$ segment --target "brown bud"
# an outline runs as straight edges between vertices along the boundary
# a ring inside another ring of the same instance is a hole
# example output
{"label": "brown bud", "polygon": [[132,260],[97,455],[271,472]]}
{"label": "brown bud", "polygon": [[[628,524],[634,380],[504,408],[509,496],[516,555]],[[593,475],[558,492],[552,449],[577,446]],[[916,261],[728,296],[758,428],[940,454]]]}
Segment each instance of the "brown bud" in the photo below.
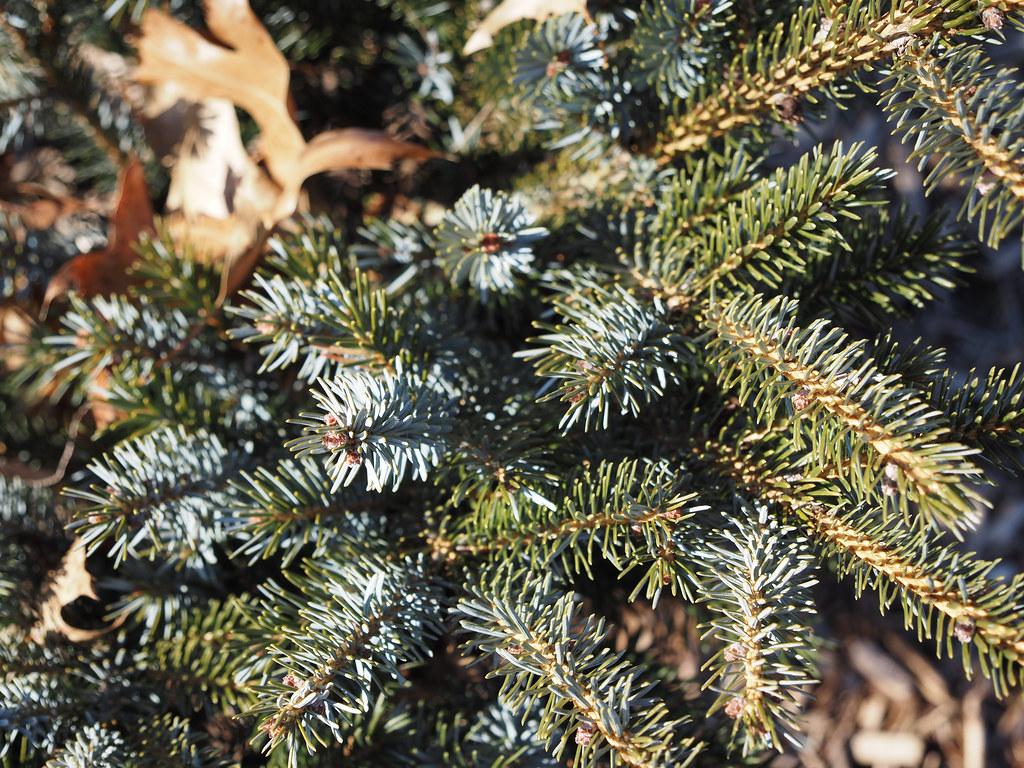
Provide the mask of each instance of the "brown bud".
{"label": "brown bud", "polygon": [[496,233],[487,233],[481,237],[479,245],[482,250],[489,254],[494,254],[501,250],[503,243],[502,237]]}
{"label": "brown bud", "polygon": [[974,619],[968,616],[964,616],[956,620],[953,631],[954,635],[958,641],[965,644],[969,642],[973,639],[976,629],[976,623]]}
{"label": "brown bud", "polygon": [[294,689],[298,689],[301,685],[301,682],[294,674],[290,673],[283,678],[282,683],[286,686]]}
{"label": "brown bud", "polygon": [[362,460],[361,456],[357,451],[353,449],[349,449],[346,454],[346,465],[353,466],[361,464]]}
{"label": "brown bud", "polygon": [[785,95],[776,98],[774,105],[777,113],[782,121],[792,124],[800,124],[803,120],[803,111],[801,102],[797,97],[790,95]]}
{"label": "brown bud", "polygon": [[597,728],[595,724],[589,721],[582,721],[578,727],[575,734],[575,744],[582,746],[588,746],[597,732]]}
{"label": "brown bud", "polygon": [[571,52],[564,50],[559,52],[548,64],[546,68],[546,74],[549,78],[555,76],[566,69],[571,59]]}
{"label": "brown bud", "polygon": [[1002,29],[1005,19],[1005,14],[1000,8],[993,6],[989,6],[981,11],[981,19],[986,30],[993,31],[998,31]]}
{"label": "brown bud", "polygon": [[323,446],[332,452],[343,448],[347,442],[345,436],[338,432],[327,432],[322,435],[321,440]]}
{"label": "brown bud", "polygon": [[324,424],[329,427],[337,426],[337,418],[331,413],[326,413],[323,418]]}
{"label": "brown bud", "polygon": [[744,658],[745,658],[746,654],[744,647],[739,643],[733,643],[724,650],[724,657],[727,662],[731,663],[739,661]]}
{"label": "brown bud", "polygon": [[727,702],[724,711],[727,716],[732,719],[737,719],[743,712],[745,708],[745,700],[741,697],[734,697]]}
{"label": "brown bud", "polygon": [[259,731],[266,734],[272,738],[275,738],[283,732],[283,727],[277,721],[276,717],[264,721],[258,728]]}
{"label": "brown bud", "polygon": [[810,404],[810,391],[804,387],[800,387],[793,395],[791,399],[794,410],[800,412],[806,409]]}
{"label": "brown bud", "polygon": [[884,495],[891,497],[896,496],[899,490],[898,480],[899,476],[899,468],[894,464],[886,464],[884,470],[881,482],[881,488]]}

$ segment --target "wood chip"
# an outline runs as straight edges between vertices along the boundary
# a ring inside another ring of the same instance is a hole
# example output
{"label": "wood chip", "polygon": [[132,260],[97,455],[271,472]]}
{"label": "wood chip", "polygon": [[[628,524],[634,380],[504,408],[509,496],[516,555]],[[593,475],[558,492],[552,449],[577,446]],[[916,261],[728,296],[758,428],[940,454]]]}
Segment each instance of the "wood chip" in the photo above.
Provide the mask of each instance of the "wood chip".
{"label": "wood chip", "polygon": [[850,742],[850,750],[855,760],[862,765],[878,768],[914,768],[920,764],[924,756],[925,744],[921,738],[913,734],[902,732],[895,732],[862,730],[854,734]]}
{"label": "wood chip", "polygon": [[852,666],[881,694],[895,701],[906,701],[914,697],[914,680],[907,671],[874,643],[861,640],[854,640],[848,646],[847,653]]}

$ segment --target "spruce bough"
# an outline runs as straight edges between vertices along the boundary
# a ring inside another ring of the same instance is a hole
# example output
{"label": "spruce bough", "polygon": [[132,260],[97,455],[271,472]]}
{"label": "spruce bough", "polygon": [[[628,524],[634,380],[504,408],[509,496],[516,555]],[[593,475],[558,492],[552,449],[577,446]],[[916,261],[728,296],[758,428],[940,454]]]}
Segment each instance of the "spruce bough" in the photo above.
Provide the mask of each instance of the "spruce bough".
{"label": "spruce bough", "polygon": [[[5,766],[323,765],[714,766],[800,749],[802,711],[815,692],[817,650],[827,635],[814,587],[833,576],[902,614],[906,627],[1013,697],[1024,682],[1024,575],[1006,576],[958,541],[984,521],[987,485],[1024,467],[1024,381],[1018,367],[959,375],[935,346],[894,342],[892,325],[950,294],[978,264],[978,249],[1021,238],[1024,133],[1018,85],[988,60],[1003,31],[1024,24],[1024,5],[1014,0],[765,2],[756,14],[729,0],[646,0],[609,11],[554,3],[567,13],[506,24],[479,18],[476,2],[351,1],[351,25],[327,9],[253,8],[276,45],[308,79],[293,94],[310,129],[334,126],[337,101],[308,98],[339,62],[380,123],[426,143],[437,157],[417,172],[374,177],[387,194],[352,199],[353,178],[308,188],[312,214],[269,223],[238,263],[211,260],[160,219],[134,243],[135,261],[123,279],[60,296],[46,282],[78,255],[92,220],[76,220],[77,239],[40,225],[25,202],[0,206],[4,360],[0,400],[0,758]],[[152,11],[145,1],[14,3],[0,14],[0,42],[14,52],[0,73],[0,152],[64,151],[80,198],[109,193],[131,155],[142,158],[155,189],[167,182],[139,115],[113,94],[85,44],[131,53],[129,28]],[[771,144],[854,97],[875,99],[914,159],[931,165],[925,191],[952,177],[964,191],[958,216],[917,219],[887,201],[892,175],[871,147],[822,142],[782,168]],[[611,600],[685,600],[701,625],[699,698],[657,660],[614,648],[608,580],[621,582]],[[489,44],[460,55],[467,37],[486,28]]]}

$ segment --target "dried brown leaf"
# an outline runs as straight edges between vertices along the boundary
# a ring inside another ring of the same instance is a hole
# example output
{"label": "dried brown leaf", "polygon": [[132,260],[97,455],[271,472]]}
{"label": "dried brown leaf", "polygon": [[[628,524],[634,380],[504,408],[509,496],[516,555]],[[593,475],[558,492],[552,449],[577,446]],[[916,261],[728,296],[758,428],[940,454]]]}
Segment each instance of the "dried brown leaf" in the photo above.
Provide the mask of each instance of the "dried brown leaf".
{"label": "dried brown leaf", "polygon": [[314,138],[304,147],[297,174],[284,189],[278,203],[275,219],[280,220],[294,213],[301,185],[311,176],[326,171],[346,169],[387,170],[401,160],[419,162],[440,156],[437,152],[417,144],[395,139],[378,130],[354,128],[325,131]]}
{"label": "dried brown leaf", "polygon": [[73,642],[83,642],[92,640],[110,630],[113,626],[97,629],[84,629],[72,626],[63,618],[62,611],[66,606],[83,596],[98,599],[92,576],[86,568],[86,548],[83,540],[77,539],[65,555],[60,566],[54,573],[49,588],[49,595],[40,607],[39,620],[29,633],[33,641],[42,643],[50,632],[59,633]]}
{"label": "dried brown leaf", "polygon": [[142,233],[153,231],[153,212],[146,187],[143,166],[134,159],[121,173],[118,184],[119,193],[111,220],[107,247],[101,250],[75,256],[54,275],[46,289],[43,304],[45,309],[55,299],[73,289],[84,297],[123,291],[128,283],[127,271],[135,259],[134,246]]}
{"label": "dried brown leaf", "polygon": [[505,27],[517,21],[531,19],[540,21],[552,17],[574,12],[587,15],[586,0],[502,0],[483,20],[473,32],[464,46],[463,55],[470,55],[493,45],[495,34]]}
{"label": "dried brown leaf", "polygon": [[[148,110],[154,127],[162,133],[162,143],[175,146],[166,221],[174,237],[190,243],[202,257],[224,261],[221,299],[244,282],[261,257],[261,246],[269,230],[296,211],[303,182],[314,173],[351,168],[385,169],[401,159],[420,161],[437,155],[427,148],[391,138],[376,130],[348,129],[326,132],[306,144],[289,111],[289,65],[245,0],[206,0],[205,17],[212,40],[154,8],[144,14],[138,46],[140,61],[134,76],[140,82],[153,85],[160,108]],[[232,103],[247,111],[260,127],[259,154],[269,173],[264,172],[242,145]],[[194,103],[188,108],[181,103],[182,97]]]}
{"label": "dried brown leaf", "polygon": [[237,118],[232,104],[227,100],[211,99],[200,103],[184,102],[177,96],[181,92],[172,83],[159,87],[160,103],[154,110],[153,120],[161,124],[165,141],[171,144],[171,180],[163,223],[174,240],[191,246],[196,257],[209,263],[231,263],[245,253],[273,221],[269,217],[280,196],[280,189],[254,161],[242,145]]}
{"label": "dried brown leaf", "polygon": [[305,143],[287,108],[290,72],[287,61],[279,51],[245,0],[208,0],[205,4],[206,21],[210,31],[223,45],[210,40],[159,10],[149,8],[143,17],[138,48],[140,60],[135,76],[139,82],[151,84],[174,82],[193,100],[226,99],[247,111],[257,123],[261,132],[261,146],[270,175],[282,186],[294,177]]}
{"label": "dried brown leaf", "polygon": [[21,308],[11,303],[0,305],[0,354],[0,369],[15,370],[19,369],[25,363],[24,346],[31,337],[35,323],[29,315]]}

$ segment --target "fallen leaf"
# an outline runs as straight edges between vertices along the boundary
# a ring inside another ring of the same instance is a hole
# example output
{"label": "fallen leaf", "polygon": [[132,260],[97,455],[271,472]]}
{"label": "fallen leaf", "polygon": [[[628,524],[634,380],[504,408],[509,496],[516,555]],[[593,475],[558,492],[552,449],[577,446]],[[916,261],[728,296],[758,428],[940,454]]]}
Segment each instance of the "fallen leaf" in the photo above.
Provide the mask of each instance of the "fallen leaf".
{"label": "fallen leaf", "polygon": [[470,36],[463,49],[463,55],[470,55],[491,46],[494,41],[494,35],[505,27],[517,21],[528,19],[541,21],[548,18],[574,12],[587,16],[586,0],[504,0],[497,6],[491,10]]}
{"label": "fallen leaf", "polygon": [[437,152],[423,146],[395,139],[381,131],[356,128],[348,128],[324,132],[313,138],[304,148],[297,173],[283,189],[275,216],[279,221],[294,212],[302,183],[310,177],[322,172],[341,169],[388,170],[398,161],[407,160],[419,162],[439,156]]}
{"label": "fallen leaf", "polygon": [[43,301],[44,313],[53,300],[73,290],[85,297],[123,291],[128,282],[127,271],[135,259],[134,246],[143,232],[153,232],[153,210],[148,196],[142,164],[134,159],[121,173],[118,184],[119,193],[110,224],[107,246],[101,250],[75,256],[58,270],[47,286]]}
{"label": "fallen leaf", "polygon": [[156,9],[148,9],[143,17],[138,48],[140,62],[134,76],[139,82],[151,84],[175,82],[192,100],[225,99],[246,110],[258,124],[261,132],[261,143],[269,172],[279,185],[294,177],[305,143],[287,108],[290,72],[287,62],[245,0],[208,0],[204,5],[206,21],[210,31],[222,45],[207,39],[196,31]]}
{"label": "fallen leaf", "polygon": [[20,369],[26,360],[23,348],[30,340],[35,323],[29,315],[23,309],[12,303],[6,303],[0,306],[0,356],[0,367],[11,371]]}
{"label": "fallen leaf", "polygon": [[15,216],[24,228],[32,230],[50,229],[58,219],[87,207],[84,204],[72,198],[53,199],[44,198],[24,203],[12,203],[0,201],[0,211]]}
{"label": "fallen leaf", "polygon": [[90,381],[87,393],[88,406],[97,430],[100,432],[126,416],[124,412],[110,404],[108,400],[110,379],[110,373],[108,368],[101,368]]}
{"label": "fallen leaf", "polygon": [[216,219],[225,219],[234,213],[236,192],[247,178],[261,173],[241,142],[239,125],[233,105],[228,100],[212,99],[200,103],[188,114],[189,120],[182,125],[183,133],[175,154],[165,211],[180,211],[188,218],[204,216]]}
{"label": "fallen leaf", "polygon": [[230,263],[246,251],[266,227],[267,215],[277,204],[281,190],[249,155],[241,141],[238,121],[231,101],[212,99],[197,103],[184,101],[182,92],[174,83],[159,86],[160,97],[148,115],[163,132],[163,140],[170,145],[171,180],[163,222],[173,239],[178,242],[188,242],[197,258],[208,263]]}
{"label": "fallen leaf", "polygon": [[82,539],[76,539],[64,557],[49,586],[49,595],[40,607],[39,619],[30,632],[30,637],[34,642],[42,643],[50,632],[59,633],[73,642],[85,642],[96,638],[112,629],[118,623],[99,629],[84,629],[72,626],[62,616],[62,609],[82,596],[99,599],[94,587],[93,577],[86,568],[86,547]]}
{"label": "fallen leaf", "polygon": [[[401,159],[420,161],[438,154],[422,146],[392,139],[382,132],[360,129],[331,130],[306,143],[289,110],[289,65],[245,0],[207,0],[204,13],[212,40],[155,8],[145,12],[137,45],[140,59],[134,78],[157,89],[168,89],[193,103],[200,141],[179,140],[172,160],[171,185],[165,219],[173,236],[186,240],[200,252],[225,261],[222,291],[242,284],[262,254],[254,249],[280,221],[294,214],[302,185],[309,176],[325,171],[352,168],[386,169]],[[260,129],[258,148],[265,172],[243,147],[232,104],[250,113]],[[190,112],[164,94],[165,108],[182,117]]]}

